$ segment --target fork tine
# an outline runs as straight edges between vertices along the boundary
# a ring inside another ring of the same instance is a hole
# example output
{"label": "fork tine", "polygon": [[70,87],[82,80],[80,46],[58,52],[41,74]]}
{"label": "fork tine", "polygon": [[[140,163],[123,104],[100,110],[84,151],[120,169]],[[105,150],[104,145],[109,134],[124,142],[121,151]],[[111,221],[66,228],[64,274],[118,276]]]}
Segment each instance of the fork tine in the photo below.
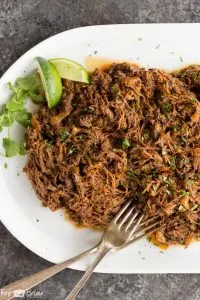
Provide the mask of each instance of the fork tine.
{"label": "fork tine", "polygon": [[132,200],[131,200],[129,201],[128,201],[116,215],[113,219],[113,222],[116,223],[116,222],[121,216],[128,207],[132,202]]}
{"label": "fork tine", "polygon": [[128,242],[127,243],[125,246],[125,247],[128,246],[133,243],[143,238],[144,237],[148,236],[160,229],[166,224],[164,223],[161,224],[161,225],[155,228],[153,228],[153,229],[143,233],[141,232],[138,236],[137,234]]}
{"label": "fork tine", "polygon": [[156,217],[152,217],[147,219],[143,221],[141,221],[141,224],[140,222],[139,227],[141,227],[148,224],[149,223],[161,217],[159,216],[154,216]]}
{"label": "fork tine", "polygon": [[159,216],[155,216],[153,217],[152,217],[141,222],[140,225],[141,226],[145,225],[161,217]]}
{"label": "fork tine", "polygon": [[163,224],[159,224],[161,225],[150,230],[145,231],[144,233],[140,233],[139,235],[136,235],[137,240],[138,239],[143,236],[146,235],[148,236],[149,235],[159,230],[165,226],[165,223],[161,223]]}
{"label": "fork tine", "polygon": [[126,213],[123,217],[118,224],[118,229],[120,229],[128,219],[131,214],[135,208],[136,207],[131,207]]}
{"label": "fork tine", "polygon": [[133,221],[134,222],[136,218],[139,213],[139,211],[136,211],[134,215],[132,217],[128,223],[125,228],[125,231],[127,231],[131,225],[132,223],[133,225]]}
{"label": "fork tine", "polygon": [[162,221],[159,221],[155,222],[147,226],[142,227],[144,228],[139,228],[138,231],[136,229],[135,233],[138,234],[142,234],[143,232],[148,230],[152,228],[152,227],[156,227],[155,226],[160,224],[161,222]]}
{"label": "fork tine", "polygon": [[144,214],[142,214],[138,219],[136,223],[135,223],[130,231],[129,235],[131,238],[132,235],[138,227],[142,220],[144,216]]}

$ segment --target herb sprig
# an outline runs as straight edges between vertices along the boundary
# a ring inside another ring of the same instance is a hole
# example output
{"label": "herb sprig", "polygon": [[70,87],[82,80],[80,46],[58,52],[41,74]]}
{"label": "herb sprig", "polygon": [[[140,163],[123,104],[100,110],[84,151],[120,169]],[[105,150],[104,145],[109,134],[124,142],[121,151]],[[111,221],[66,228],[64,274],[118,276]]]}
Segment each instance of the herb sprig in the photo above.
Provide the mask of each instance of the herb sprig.
{"label": "herb sprig", "polygon": [[26,104],[29,98],[34,102],[38,104],[42,103],[45,100],[43,95],[42,84],[40,79],[35,72],[32,76],[28,76],[23,78],[18,78],[15,83],[16,84],[8,83],[8,88],[12,91],[12,95],[10,99],[2,108],[0,115],[0,131],[2,131],[4,127],[8,127],[8,136],[3,139],[3,147],[5,151],[5,157],[12,157],[18,155],[23,155],[26,153],[25,148],[25,142],[18,142],[10,138],[10,127],[16,122],[25,127],[27,127],[31,124],[31,120],[32,114],[26,110]]}

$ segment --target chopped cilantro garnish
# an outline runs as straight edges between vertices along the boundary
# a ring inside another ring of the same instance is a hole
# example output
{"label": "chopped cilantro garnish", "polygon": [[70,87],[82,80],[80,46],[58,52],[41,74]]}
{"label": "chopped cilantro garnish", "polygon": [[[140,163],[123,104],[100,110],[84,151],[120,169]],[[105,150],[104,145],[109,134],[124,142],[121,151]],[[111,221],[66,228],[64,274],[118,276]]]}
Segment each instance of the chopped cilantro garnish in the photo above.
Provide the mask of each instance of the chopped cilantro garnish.
{"label": "chopped cilantro garnish", "polygon": [[59,133],[59,138],[63,141],[70,135],[69,131],[64,128],[62,128]]}
{"label": "chopped cilantro garnish", "polygon": [[187,138],[186,138],[183,136],[180,137],[182,142],[186,144],[187,142]]}
{"label": "chopped cilantro garnish", "polygon": [[185,196],[189,195],[189,192],[185,190],[181,190],[180,193],[181,191],[181,196],[185,197]]}
{"label": "chopped cilantro garnish", "polygon": [[134,170],[128,170],[127,173],[128,176],[133,176],[133,177],[137,175],[137,172]]}
{"label": "chopped cilantro garnish", "polygon": [[164,112],[170,112],[172,107],[171,108],[171,103],[166,101],[162,104],[162,108]]}
{"label": "chopped cilantro garnish", "polygon": [[84,140],[85,138],[85,136],[83,135],[81,135],[79,136],[78,137],[79,140]]}
{"label": "chopped cilantro garnish", "polygon": [[111,88],[111,92],[114,94],[118,93],[117,92],[117,89],[115,85],[114,84]]}
{"label": "chopped cilantro garnish", "polygon": [[125,138],[122,142],[122,149],[124,149],[124,150],[130,147],[130,144],[127,138]]}
{"label": "chopped cilantro garnish", "polygon": [[182,79],[183,78],[184,78],[186,74],[185,70],[183,73],[182,71],[180,75]]}
{"label": "chopped cilantro garnish", "polygon": [[185,157],[183,161],[184,161],[185,164],[188,164],[190,161],[188,157]]}
{"label": "chopped cilantro garnish", "polygon": [[195,181],[191,179],[187,182],[191,185],[194,185],[195,183]]}
{"label": "chopped cilantro garnish", "polygon": [[191,99],[193,102],[198,102],[197,97],[196,99],[195,97]]}
{"label": "chopped cilantro garnish", "polygon": [[4,166],[5,169],[8,168],[8,165],[5,161]]}
{"label": "chopped cilantro garnish", "polygon": [[172,156],[171,156],[169,160],[169,163],[171,167],[175,167],[176,163],[176,157]]}
{"label": "chopped cilantro garnish", "polygon": [[192,78],[195,82],[198,77],[198,72],[194,72],[192,75]]}

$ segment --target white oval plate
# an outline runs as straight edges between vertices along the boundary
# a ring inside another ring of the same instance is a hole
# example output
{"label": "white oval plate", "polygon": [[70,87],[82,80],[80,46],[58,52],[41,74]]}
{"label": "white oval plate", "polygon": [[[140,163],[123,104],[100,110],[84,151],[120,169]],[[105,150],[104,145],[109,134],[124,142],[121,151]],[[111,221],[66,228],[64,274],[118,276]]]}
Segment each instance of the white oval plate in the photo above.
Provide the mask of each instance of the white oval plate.
{"label": "white oval plate", "polygon": [[[139,25],[116,25],[96,26],[73,29],[56,35],[42,42],[30,50],[14,63],[3,76],[0,81],[0,104],[4,103],[10,95],[5,84],[31,71],[34,67],[34,58],[39,55],[46,58],[59,57],[67,57],[83,64],[86,56],[94,55],[114,59],[131,60],[147,67],[156,67],[167,69],[179,68],[192,63],[200,63],[200,43],[199,38],[200,24],[141,24]],[[18,157],[11,159],[4,159],[0,157],[0,216],[2,221],[7,228],[21,243],[40,256],[54,263],[61,262],[87,249],[96,243],[99,238],[100,234],[86,229],[76,229],[68,222],[64,218],[61,211],[54,212],[42,207],[40,201],[36,196],[27,177],[22,171],[26,158]],[[163,253],[145,239],[121,251],[108,256],[101,262],[96,271],[101,272],[126,273],[161,273],[165,272],[184,273],[196,273],[200,271],[200,243],[194,243],[186,249],[179,247],[173,247]],[[72,268],[84,270],[90,260],[86,259],[74,264]],[[19,128],[15,128],[14,134],[15,138],[19,133]],[[3,168],[6,160],[8,164],[8,169]],[[19,171],[20,176],[16,176]]]}

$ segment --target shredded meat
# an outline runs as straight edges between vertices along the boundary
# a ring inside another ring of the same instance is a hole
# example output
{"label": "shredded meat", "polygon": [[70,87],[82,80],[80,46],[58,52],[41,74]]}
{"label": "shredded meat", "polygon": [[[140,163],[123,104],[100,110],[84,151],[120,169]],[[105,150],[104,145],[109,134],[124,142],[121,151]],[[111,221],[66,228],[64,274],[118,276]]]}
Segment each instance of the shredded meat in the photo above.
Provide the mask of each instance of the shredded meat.
{"label": "shredded meat", "polygon": [[172,74],[156,69],[148,70],[126,63],[112,65],[104,71],[96,70],[91,75],[91,84],[88,85],[67,80],[63,80],[63,99],[58,106],[50,110],[45,105],[32,117],[32,126],[28,128],[27,135],[28,160],[25,169],[32,183],[34,189],[44,205],[53,210],[65,208],[71,220],[77,224],[85,227],[104,228],[120,208],[123,203],[132,198],[138,207],[144,211],[147,217],[157,215],[163,218],[168,217],[166,225],[156,235],[158,243],[162,243],[167,245],[180,243],[186,245],[194,238],[199,238],[200,234],[200,109],[199,101],[200,83],[199,71],[200,66],[193,66],[181,71]]}

